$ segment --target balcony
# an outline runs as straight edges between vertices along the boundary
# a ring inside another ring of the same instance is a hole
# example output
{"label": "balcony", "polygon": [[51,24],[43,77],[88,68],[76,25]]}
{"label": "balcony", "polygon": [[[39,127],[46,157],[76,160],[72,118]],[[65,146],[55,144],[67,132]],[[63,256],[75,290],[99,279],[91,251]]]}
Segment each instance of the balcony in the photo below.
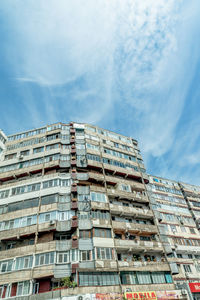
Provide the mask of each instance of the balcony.
{"label": "balcony", "polygon": [[93,227],[98,227],[111,228],[111,224],[110,220],[104,219],[92,219],[92,223]]}
{"label": "balcony", "polygon": [[19,239],[19,238],[24,236],[28,236],[32,234],[36,234],[34,233],[38,231],[37,230],[40,232],[51,231],[56,229],[56,222],[52,224],[49,223],[51,222],[47,222],[45,223],[39,224],[37,229],[37,225],[33,225],[24,227],[16,228],[11,229],[2,231],[0,233],[0,240]]}
{"label": "balcony", "polygon": [[110,205],[110,211],[115,214],[120,214],[122,217],[122,215],[127,216],[141,217],[148,218],[153,218],[153,212],[149,209],[142,209],[134,207],[129,207],[121,205],[111,204]]}
{"label": "balcony", "polygon": [[59,168],[59,165],[60,161],[58,160],[54,160],[56,161],[52,161],[42,164],[34,165],[27,167],[9,171],[1,173],[0,174],[0,180],[3,181],[11,180],[12,179],[22,177],[30,175],[28,174],[33,174],[41,172],[43,169],[47,171],[51,169]]}
{"label": "balcony", "polygon": [[158,233],[158,230],[156,226],[155,225],[141,224],[136,223],[132,223],[126,222],[128,223],[122,222],[113,221],[112,224],[114,230],[117,229],[121,231],[129,231],[133,233],[139,234],[141,233],[154,234]]}
{"label": "balcony", "polygon": [[57,242],[65,242],[63,241],[51,241],[49,242],[39,243],[35,245],[30,245],[14,248],[8,250],[2,251],[0,251],[0,260],[5,258],[8,257],[10,258],[20,256],[24,253],[27,255],[34,253],[46,252],[58,250],[56,246],[57,244]]}
{"label": "balcony", "polygon": [[136,192],[128,192],[115,189],[107,189],[108,196],[115,197],[119,197],[119,199],[128,199],[134,201],[140,202],[143,203],[149,203],[149,200],[147,196]]}
{"label": "balcony", "polygon": [[96,271],[110,271],[112,268],[112,271],[117,271],[117,261],[115,260],[97,260],[96,259],[95,264]]}
{"label": "balcony", "polygon": [[109,210],[109,204],[108,203],[98,202],[93,202],[92,200],[91,204],[91,208],[94,209],[105,210]]}
{"label": "balcony", "polygon": [[118,264],[120,271],[153,271],[170,271],[170,268],[167,262],[160,262],[162,261],[153,262],[133,261],[118,261]]}
{"label": "balcony", "polygon": [[195,254],[200,254],[200,247],[196,246],[192,246],[186,245],[188,246],[182,245],[175,245],[176,254],[177,253],[181,253],[186,254],[184,253]]}
{"label": "balcony", "polygon": [[163,253],[164,251],[161,243],[156,241],[147,241],[133,240],[129,240],[115,239],[115,247],[119,250],[128,250],[133,251],[139,253],[147,252],[150,253]]}

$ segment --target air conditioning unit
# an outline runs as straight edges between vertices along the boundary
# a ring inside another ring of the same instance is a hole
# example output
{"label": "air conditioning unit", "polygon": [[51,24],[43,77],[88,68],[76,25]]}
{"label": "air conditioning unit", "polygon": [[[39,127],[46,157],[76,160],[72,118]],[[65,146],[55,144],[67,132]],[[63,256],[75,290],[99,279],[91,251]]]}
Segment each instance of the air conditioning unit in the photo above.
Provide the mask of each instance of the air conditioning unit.
{"label": "air conditioning unit", "polygon": [[184,289],[182,289],[181,292],[182,295],[187,295],[187,291]]}
{"label": "air conditioning unit", "polygon": [[22,155],[20,155],[19,158],[19,160],[23,160],[24,156]]}
{"label": "air conditioning unit", "polygon": [[189,278],[190,274],[189,272],[185,272],[185,275],[187,279]]}
{"label": "air conditioning unit", "polygon": [[50,225],[55,225],[56,221],[55,223],[55,220],[50,220]]}
{"label": "air conditioning unit", "polygon": [[78,295],[76,299],[79,300],[91,300],[91,295],[90,294],[86,294],[84,295]]}
{"label": "air conditioning unit", "polygon": [[127,288],[126,287],[125,292],[132,292],[131,288]]}

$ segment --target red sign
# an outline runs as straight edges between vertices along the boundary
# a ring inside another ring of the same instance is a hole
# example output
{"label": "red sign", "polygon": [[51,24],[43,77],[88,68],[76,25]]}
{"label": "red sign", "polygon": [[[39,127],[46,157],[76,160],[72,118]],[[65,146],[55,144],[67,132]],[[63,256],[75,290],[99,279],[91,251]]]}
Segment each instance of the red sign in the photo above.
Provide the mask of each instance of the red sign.
{"label": "red sign", "polygon": [[151,300],[157,300],[156,293],[152,291],[150,292],[129,292],[125,293],[125,298],[128,300],[136,300],[143,299],[148,300],[146,299]]}
{"label": "red sign", "polygon": [[200,283],[189,283],[189,285],[191,292],[195,293],[196,292],[200,292]]}

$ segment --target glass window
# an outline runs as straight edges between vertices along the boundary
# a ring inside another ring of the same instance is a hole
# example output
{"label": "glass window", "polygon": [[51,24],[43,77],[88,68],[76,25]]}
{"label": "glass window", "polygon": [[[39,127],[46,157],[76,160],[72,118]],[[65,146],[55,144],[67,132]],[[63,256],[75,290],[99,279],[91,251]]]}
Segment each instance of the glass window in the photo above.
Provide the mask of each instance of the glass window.
{"label": "glass window", "polygon": [[192,271],[191,270],[191,266],[189,265],[183,265],[185,273],[186,272],[187,272],[191,273]]}
{"label": "glass window", "polygon": [[101,193],[90,192],[92,193],[90,193],[91,201],[101,202],[105,202],[103,203],[107,202],[107,199],[105,194]]}
{"label": "glass window", "polygon": [[111,230],[109,229],[99,228],[95,228],[93,229],[94,231],[94,237],[110,238],[111,238]]}
{"label": "glass window", "polygon": [[97,250],[97,259],[104,260],[112,260],[113,258],[113,253],[112,255],[113,249],[111,248],[99,248],[95,249]]}
{"label": "glass window", "polygon": [[162,272],[152,272],[151,274],[152,278],[152,282],[155,284],[161,284],[166,282],[164,273]]}
{"label": "glass window", "polygon": [[35,266],[41,265],[50,264],[54,263],[54,258],[55,252],[47,252],[49,253],[38,254],[34,257],[36,257],[35,264]]}
{"label": "glass window", "polygon": [[151,276],[149,272],[137,272],[137,277],[139,285],[140,284],[150,284],[152,283]]}
{"label": "glass window", "polygon": [[79,275],[79,285],[82,286],[103,286],[114,285],[118,285],[119,283],[119,278],[117,273],[115,272],[89,272],[91,273],[85,272],[80,272]]}

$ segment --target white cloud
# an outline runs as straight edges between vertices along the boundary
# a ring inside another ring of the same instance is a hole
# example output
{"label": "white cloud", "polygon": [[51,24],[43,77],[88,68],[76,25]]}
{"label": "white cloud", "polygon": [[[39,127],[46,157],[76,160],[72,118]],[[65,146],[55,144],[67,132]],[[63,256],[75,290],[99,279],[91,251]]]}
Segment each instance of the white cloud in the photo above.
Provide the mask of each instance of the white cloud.
{"label": "white cloud", "polygon": [[[36,104],[38,100],[30,95],[31,100],[24,103],[29,112],[33,123],[38,124],[44,114],[47,122],[68,118],[92,123],[107,124],[114,128],[113,122],[119,114],[122,123],[127,121],[136,123],[135,128],[138,132],[133,132],[130,127],[127,133],[140,139],[147,163],[152,155],[158,158],[166,173],[170,170],[162,161],[162,157],[174,146],[175,152],[171,157],[174,162],[178,160],[179,152],[185,143],[184,137],[177,144],[176,130],[182,114],[196,64],[199,57],[199,45],[195,44],[195,36],[199,19],[199,7],[198,0],[142,0],[95,0],[59,0],[48,0],[48,6],[46,0],[16,0],[14,8],[12,0],[5,0],[3,10],[9,16],[8,21],[12,29],[10,33],[16,36],[16,44],[9,58],[15,67],[15,76],[19,84],[34,84],[40,86],[42,93],[41,105],[43,110],[38,109]],[[189,149],[185,154],[190,162],[195,161],[193,150]],[[72,85],[76,87],[69,91]],[[84,82],[80,84],[82,77]]]}

